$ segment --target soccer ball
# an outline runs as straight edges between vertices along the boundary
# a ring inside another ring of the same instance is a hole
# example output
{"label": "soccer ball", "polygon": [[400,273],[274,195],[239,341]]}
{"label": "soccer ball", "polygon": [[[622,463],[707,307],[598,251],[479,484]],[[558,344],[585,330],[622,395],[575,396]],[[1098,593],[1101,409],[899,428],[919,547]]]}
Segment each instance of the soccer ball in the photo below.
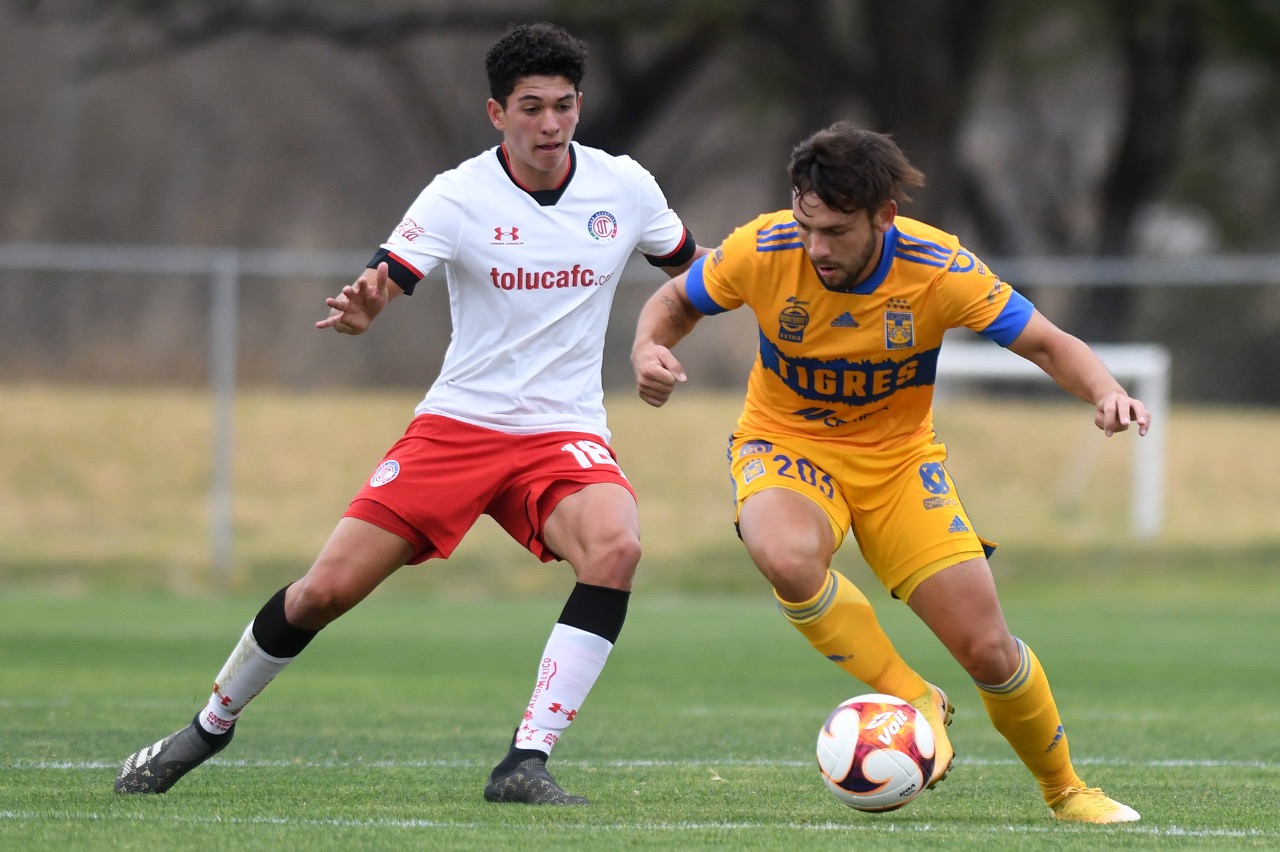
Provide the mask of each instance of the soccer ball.
{"label": "soccer ball", "polygon": [[848,699],[834,709],[823,724],[817,739],[817,759],[825,784],[837,800],[854,809],[866,812],[888,811],[904,806],[924,790],[934,770],[935,740],[929,721],[914,707],[900,698],[871,692]]}

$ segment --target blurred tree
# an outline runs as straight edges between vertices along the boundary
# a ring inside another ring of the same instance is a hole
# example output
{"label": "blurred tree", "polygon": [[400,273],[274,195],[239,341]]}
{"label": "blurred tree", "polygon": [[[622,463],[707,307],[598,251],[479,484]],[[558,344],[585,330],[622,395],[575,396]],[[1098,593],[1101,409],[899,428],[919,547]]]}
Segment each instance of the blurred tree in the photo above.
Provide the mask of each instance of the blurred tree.
{"label": "blurred tree", "polygon": [[[440,124],[443,108],[432,109],[438,78],[418,75],[401,47],[425,34],[482,34],[490,38],[509,24],[556,19],[593,44],[596,54],[609,57],[607,62],[593,63],[593,70],[605,75],[614,97],[585,114],[581,134],[607,150],[628,150],[648,128],[654,115],[666,107],[671,96],[712,57],[722,18],[716,8],[731,9],[735,3],[701,3],[695,15],[686,11],[689,5],[667,0],[622,2],[603,8],[598,3],[564,0],[540,3],[485,5],[474,0],[426,4],[369,3],[352,0],[313,2],[306,0],[23,0],[27,14],[46,13],[109,29],[82,58],[81,72],[87,76],[104,75],[170,59],[200,48],[250,33],[281,39],[320,39],[346,51],[373,51],[385,65],[390,90],[404,102],[404,115],[415,116],[420,124]],[[630,49],[633,41],[645,41],[648,50]],[[459,139],[458,149],[468,152],[474,145]]]}
{"label": "blurred tree", "polygon": [[[1164,190],[1175,167],[1180,138],[1179,129],[1184,120],[1191,82],[1206,52],[1204,19],[1198,0],[1136,0],[1112,5],[1116,33],[1122,45],[1127,86],[1123,96],[1123,128],[1119,144],[1100,189],[1096,251],[1099,255],[1124,255],[1132,252],[1136,215]],[[1085,321],[1093,340],[1122,340],[1130,336],[1138,295],[1131,287],[1101,287],[1093,290],[1085,308]]]}
{"label": "blurred tree", "polygon": [[[93,76],[165,60],[248,32],[280,39],[321,39],[345,50],[372,50],[385,57],[391,87],[423,122],[439,122],[431,112],[433,79],[406,72],[407,58],[393,49],[426,33],[492,34],[510,22],[555,18],[592,43],[611,95],[584,115],[582,137],[610,150],[631,150],[675,96],[717,58],[731,62],[747,87],[734,93],[746,104],[766,98],[782,107],[796,139],[838,118],[855,114],[877,129],[891,133],[931,179],[917,202],[922,216],[945,221],[973,220],[987,250],[1003,254],[1021,247],[1011,244],[1006,220],[956,155],[985,65],[1050,17],[1065,15],[1083,19],[1078,32],[1110,42],[1121,59],[1119,78],[1110,92],[1121,114],[1105,179],[1097,182],[1097,226],[1084,245],[1072,245],[1061,228],[1046,249],[1126,253],[1135,213],[1159,191],[1175,163],[1178,130],[1210,20],[1245,37],[1266,14],[1243,2],[1218,4],[1203,0],[1132,0],[1111,4],[1081,4],[1056,0],[1031,6],[1011,0],[797,0],[784,4],[762,0],[621,0],[604,6],[592,0],[547,0],[513,6],[472,1],[431,3],[283,0],[24,0],[28,14],[55,14],[107,29],[83,58],[83,72]],[[1203,6],[1231,8],[1208,18]],[[1091,60],[1083,44],[1078,60]]]}
{"label": "blurred tree", "polygon": [[[662,181],[686,209],[701,196],[728,195],[734,224],[755,213],[754,203],[786,203],[784,165],[788,145],[835,119],[850,118],[893,135],[930,179],[907,212],[962,235],[981,254],[1131,254],[1149,243],[1151,212],[1170,200],[1190,204],[1230,232],[1233,248],[1275,246],[1277,138],[1280,134],[1280,5],[1272,0],[1135,0],[1083,3],[1073,0],[702,0],[532,0],[518,4],[495,0],[24,0],[11,13],[30,21],[55,22],[81,37],[80,79],[98,83],[171,66],[194,76],[214,65],[190,61],[196,53],[243,57],[248,50],[317,46],[299,67],[331,66],[309,92],[326,119],[304,116],[315,139],[341,121],[394,123],[376,140],[404,173],[406,147],[415,153],[414,180],[494,142],[476,109],[460,112],[475,96],[475,52],[508,22],[550,19],[562,22],[592,46],[591,95],[578,138],[613,151],[644,151],[646,163],[682,165]],[[201,134],[183,153],[194,167],[173,166],[145,186],[135,173],[109,201],[111,220],[146,227],[157,208],[181,211],[167,220],[192,221],[192,199],[250,206],[242,191],[260,172],[206,165],[218,150],[215,133],[183,112],[179,119]],[[1066,300],[1055,315],[1092,340],[1129,340],[1143,325],[1143,291],[1117,287]],[[212,84],[178,91],[212,113],[210,124],[227,136],[257,120],[270,99],[253,100],[228,122],[222,116],[247,94],[222,91]],[[135,137],[99,132],[90,121],[113,108],[94,103],[77,126],[79,149],[128,150]],[[62,199],[102,171],[53,168],[45,182]],[[240,231],[275,245],[292,234],[276,219],[259,218]],[[336,141],[296,170],[342,161]],[[332,79],[353,69],[374,73],[333,94]],[[354,167],[325,181],[348,188],[369,178]],[[201,217],[249,223],[249,216],[210,208]],[[727,187],[764,184],[765,192],[729,194]],[[1237,92],[1259,68],[1251,101]],[[171,102],[161,102],[146,117],[174,115]],[[316,213],[297,232],[321,235]],[[1243,308],[1254,323],[1275,313]],[[273,201],[284,211],[304,193]],[[75,97],[92,102],[87,85]]]}

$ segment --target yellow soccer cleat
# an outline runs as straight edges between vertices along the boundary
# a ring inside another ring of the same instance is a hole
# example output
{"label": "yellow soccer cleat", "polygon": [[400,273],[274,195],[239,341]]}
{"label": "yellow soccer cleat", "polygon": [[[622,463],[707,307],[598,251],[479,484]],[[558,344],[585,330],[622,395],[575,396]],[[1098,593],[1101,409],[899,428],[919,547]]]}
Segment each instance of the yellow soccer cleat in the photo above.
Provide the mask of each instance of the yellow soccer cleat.
{"label": "yellow soccer cleat", "polygon": [[910,703],[920,711],[929,722],[934,734],[935,744],[935,759],[934,770],[925,788],[931,789],[946,777],[952,766],[954,758],[954,751],[946,731],[946,726],[951,724],[954,708],[941,688],[930,685],[927,691]]}
{"label": "yellow soccer cleat", "polygon": [[1140,815],[1133,808],[1108,798],[1100,788],[1070,787],[1049,804],[1050,809],[1056,819],[1101,824],[1135,822],[1140,820]]}

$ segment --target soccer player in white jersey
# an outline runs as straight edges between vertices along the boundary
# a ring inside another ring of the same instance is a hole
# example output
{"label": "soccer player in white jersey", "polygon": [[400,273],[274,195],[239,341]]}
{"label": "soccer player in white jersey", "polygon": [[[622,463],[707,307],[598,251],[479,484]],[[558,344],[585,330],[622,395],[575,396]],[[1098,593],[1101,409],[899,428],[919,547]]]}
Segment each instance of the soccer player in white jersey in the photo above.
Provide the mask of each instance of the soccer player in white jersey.
{"label": "soccer player in white jersey", "polygon": [[448,556],[481,514],[488,514],[541,561],[565,560],[577,581],[538,661],[534,690],[505,757],[494,768],[483,791],[487,801],[538,804],[587,804],[586,798],[566,793],[545,769],[548,756],[593,687],[622,628],[640,550],[636,498],[610,447],[600,380],[607,316],[626,261],[636,249],[669,275],[677,275],[704,253],[670,207],[652,176],[633,160],[572,143],[583,99],[579,86],[586,68],[586,46],[554,24],[513,26],[491,48],[486,58],[491,97],[486,110],[503,143],[439,175],[426,187],[359,278],[327,301],[331,314],[316,327],[360,335],[393,298],[408,293],[437,265],[445,268],[454,333],[438,377],[415,411],[416,416],[352,502],[306,575],[277,592],[253,619],[217,676],[212,695],[190,725],[125,759],[114,788],[121,793],[160,793],[230,743],[242,709],[328,624],[357,604],[401,566]]}

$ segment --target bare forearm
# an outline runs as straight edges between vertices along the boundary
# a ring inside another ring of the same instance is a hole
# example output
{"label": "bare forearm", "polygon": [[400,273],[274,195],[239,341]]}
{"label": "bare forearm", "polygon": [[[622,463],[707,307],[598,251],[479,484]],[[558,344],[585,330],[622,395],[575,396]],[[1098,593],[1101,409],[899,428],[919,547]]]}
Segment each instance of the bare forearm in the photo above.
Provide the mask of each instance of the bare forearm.
{"label": "bare forearm", "polygon": [[1033,354],[1030,358],[1065,391],[1092,405],[1096,404],[1106,395],[1124,390],[1095,353],[1083,342],[1073,336],[1065,334],[1055,342],[1055,346]]}
{"label": "bare forearm", "polygon": [[1146,435],[1152,419],[1141,401],[1130,397],[1101,360],[1083,341],[1057,328],[1035,311],[1022,334],[1008,346],[1010,350],[1034,363],[1066,391],[1092,405],[1095,410],[1095,424],[1108,436],[1128,429],[1131,423],[1137,423],[1139,435]]}
{"label": "bare forearm", "polygon": [[649,299],[641,310],[631,356],[639,397],[655,407],[665,404],[677,384],[686,381],[687,376],[671,349],[690,332],[701,315],[689,302],[681,288],[682,276],[666,283]]}
{"label": "bare forearm", "polygon": [[647,301],[640,313],[637,325],[636,344],[654,344],[671,349],[689,334],[701,316],[679,292],[671,282],[667,282]]}

